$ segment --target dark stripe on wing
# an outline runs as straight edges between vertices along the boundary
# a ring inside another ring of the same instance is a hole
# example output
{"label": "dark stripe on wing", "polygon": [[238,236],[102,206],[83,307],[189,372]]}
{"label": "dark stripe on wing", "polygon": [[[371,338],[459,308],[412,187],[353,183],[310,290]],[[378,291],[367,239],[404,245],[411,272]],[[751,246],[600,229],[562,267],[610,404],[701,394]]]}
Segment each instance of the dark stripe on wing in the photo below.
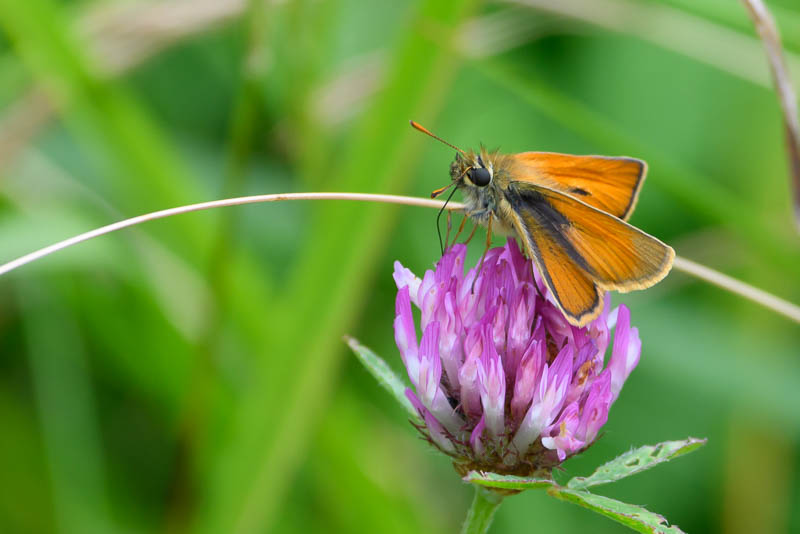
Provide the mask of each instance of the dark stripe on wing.
{"label": "dark stripe on wing", "polygon": [[531,218],[544,229],[547,233],[568,255],[578,266],[592,276],[596,274],[584,258],[563,234],[564,229],[570,227],[570,221],[560,212],[553,207],[541,193],[533,190],[520,190],[512,185],[506,189],[506,197],[512,207],[523,219]]}

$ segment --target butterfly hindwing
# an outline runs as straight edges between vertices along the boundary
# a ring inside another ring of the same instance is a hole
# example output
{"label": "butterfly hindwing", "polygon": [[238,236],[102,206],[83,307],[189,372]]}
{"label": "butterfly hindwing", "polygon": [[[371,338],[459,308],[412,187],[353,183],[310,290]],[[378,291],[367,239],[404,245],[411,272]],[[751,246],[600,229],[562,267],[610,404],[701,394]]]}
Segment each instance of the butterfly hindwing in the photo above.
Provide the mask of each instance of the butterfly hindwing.
{"label": "butterfly hindwing", "polygon": [[634,209],[647,169],[645,162],[634,158],[595,156],[581,156],[544,152],[525,152],[511,156],[514,163],[513,174],[516,180],[535,183],[569,195],[616,217],[627,220]]}
{"label": "butterfly hindwing", "polygon": [[602,309],[603,301],[603,290],[597,287],[593,281],[572,259],[565,249],[546,232],[545,227],[532,220],[523,210],[512,215],[513,227],[523,244],[527,254],[534,262],[558,307],[571,323],[577,326],[583,326],[596,317]]}
{"label": "butterfly hindwing", "polygon": [[662,242],[621,220],[563,193],[525,182],[512,182],[507,197],[529,234],[534,236],[541,235],[538,241],[553,241],[571,261],[601,288],[617,290],[623,292],[650,287],[667,275],[674,258],[674,251]]}
{"label": "butterfly hindwing", "polygon": [[603,303],[603,290],[597,287],[590,277],[577,266],[569,257],[564,249],[538,232],[532,231],[530,235],[531,244],[536,249],[531,255],[537,263],[537,268],[542,274],[560,309],[575,326],[583,326],[596,317],[601,312]]}

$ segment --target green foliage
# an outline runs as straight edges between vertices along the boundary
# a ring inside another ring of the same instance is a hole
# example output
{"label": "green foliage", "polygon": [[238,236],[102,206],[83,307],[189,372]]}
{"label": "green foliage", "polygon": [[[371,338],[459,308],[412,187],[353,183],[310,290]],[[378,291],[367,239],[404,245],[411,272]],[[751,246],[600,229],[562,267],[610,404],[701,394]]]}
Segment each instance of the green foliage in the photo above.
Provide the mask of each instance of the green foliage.
{"label": "green foliage", "polygon": [[405,395],[406,385],[394,372],[385,361],[369,349],[361,344],[355,339],[348,337],[345,340],[358,358],[361,363],[387,392],[389,392],[395,399],[405,410],[413,420],[418,420],[418,415],[412,404]]}
{"label": "green foliage", "polygon": [[644,446],[630,451],[601,466],[591,475],[587,477],[576,477],[567,482],[567,487],[571,489],[582,490],[592,486],[606,484],[651,468],[694,450],[706,443],[706,439],[688,438],[684,440],[664,442],[654,446]]}
{"label": "green foliage", "polygon": [[610,518],[638,532],[658,534],[680,534],[684,532],[677,527],[668,525],[665,518],[642,507],[621,502],[617,500],[583,491],[559,488],[548,491],[548,493],[558,499],[578,505]]}
{"label": "green foliage", "polygon": [[[650,172],[632,221],[688,256],[793,301],[800,301],[800,248],[791,222],[781,124],[774,92],[701,57],[731,59],[709,39],[707,56],[681,33],[665,35],[666,47],[640,40],[638,28],[586,31],[585,23],[532,8],[440,0],[237,2],[231,0],[90,2],[0,0],[0,260],[6,260],[91,228],[157,209],[234,194],[313,190],[403,193],[424,196],[446,182],[451,151],[411,130],[406,121],[414,118],[457,145],[639,156],[649,160]],[[394,403],[346,353],[341,336],[353,334],[399,369],[392,333],[395,290],[391,274],[394,259],[421,274],[439,256],[433,211],[346,203],[300,203],[242,207],[163,220],[78,246],[0,278],[0,470],[6,490],[0,500],[0,532],[309,532],[453,532],[470,500],[469,486],[456,484],[448,458],[429,454]],[[635,443],[654,443],[675,435],[709,436],[704,462],[690,456],[653,475],[606,487],[610,499],[647,503],[690,532],[800,530],[798,453],[799,332],[795,325],[740,299],[676,273],[650,291],[622,296],[643,339],[642,361],[613,407],[603,439],[564,467],[581,474]],[[671,21],[677,13],[742,42],[749,52],[734,62],[753,79],[767,78],[762,48],[739,3],[716,0],[646,0]],[[544,492],[526,492],[500,507],[492,531],[620,532],[621,526],[573,508],[538,503]],[[798,6],[791,0],[768,1],[788,44],[789,66],[798,65]]]}
{"label": "green foliage", "polygon": [[706,440],[690,438],[685,440],[664,442],[654,446],[644,446],[628,452],[601,466],[589,477],[573,477],[563,487],[553,480],[484,473],[470,472],[463,480],[485,488],[521,491],[532,489],[546,489],[548,494],[558,499],[578,505],[610,518],[639,532],[648,533],[679,533],[684,532],[675,526],[669,526],[665,518],[642,507],[626,503],[607,497],[590,493],[586,488],[619,480],[692,451],[705,444]]}

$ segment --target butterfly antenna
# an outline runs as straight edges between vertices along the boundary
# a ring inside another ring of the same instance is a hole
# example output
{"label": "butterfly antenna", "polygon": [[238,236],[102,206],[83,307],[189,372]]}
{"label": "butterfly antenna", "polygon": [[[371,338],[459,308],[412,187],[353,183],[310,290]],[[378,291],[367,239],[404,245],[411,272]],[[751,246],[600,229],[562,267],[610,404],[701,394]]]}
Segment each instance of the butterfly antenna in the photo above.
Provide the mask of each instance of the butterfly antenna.
{"label": "butterfly antenna", "polygon": [[445,250],[444,244],[442,239],[440,225],[440,218],[446,207],[448,203],[454,194],[457,189],[454,188],[439,211],[437,215],[436,222],[438,237],[439,237],[441,254],[443,255]]}
{"label": "butterfly antenna", "polygon": [[424,127],[412,120],[411,119],[410,125],[417,130],[422,132],[448,146],[456,150],[462,154],[466,156],[465,151],[446,141],[434,134]]}

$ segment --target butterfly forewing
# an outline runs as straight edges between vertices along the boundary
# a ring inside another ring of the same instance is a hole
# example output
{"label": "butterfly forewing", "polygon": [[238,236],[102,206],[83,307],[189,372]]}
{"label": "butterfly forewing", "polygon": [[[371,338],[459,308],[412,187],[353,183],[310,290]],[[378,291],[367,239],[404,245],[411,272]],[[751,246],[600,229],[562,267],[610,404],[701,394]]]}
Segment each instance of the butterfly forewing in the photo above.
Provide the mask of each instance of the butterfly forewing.
{"label": "butterfly forewing", "polygon": [[646,172],[646,164],[641,160],[625,157],[581,156],[544,152],[524,152],[512,156],[514,167],[511,173],[515,180],[535,183],[562,192],[579,199],[586,203],[621,219],[627,219],[634,209]]}
{"label": "butterfly forewing", "polygon": [[547,236],[539,229],[531,228],[527,232],[525,247],[537,266],[562,313],[576,326],[583,326],[596,317],[601,312],[603,301],[603,290],[598,288],[588,275],[574,263],[564,249]]}
{"label": "butterfly forewing", "polygon": [[662,242],[621,220],[560,192],[525,182],[514,182],[509,189],[512,208],[518,213],[529,234],[542,233],[561,248],[568,259],[584,272],[601,288],[627,291],[649,287],[661,280],[668,272],[674,258],[674,251]]}

